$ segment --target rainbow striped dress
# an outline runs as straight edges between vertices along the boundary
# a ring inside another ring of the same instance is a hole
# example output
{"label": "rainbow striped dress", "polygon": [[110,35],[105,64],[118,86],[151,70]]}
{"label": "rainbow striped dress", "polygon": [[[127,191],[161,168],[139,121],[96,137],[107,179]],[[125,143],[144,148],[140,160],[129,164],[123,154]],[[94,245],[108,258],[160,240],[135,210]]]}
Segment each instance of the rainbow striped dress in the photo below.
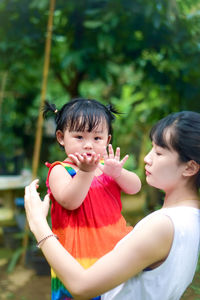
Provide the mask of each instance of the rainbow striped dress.
{"label": "rainbow striped dress", "polygon": [[[70,163],[57,161],[52,164],[46,163],[49,170],[46,183],[51,200],[51,210],[52,230],[59,238],[60,242],[75,259],[85,268],[87,268],[93,264],[97,260],[108,252],[112,250],[119,240],[132,230],[132,227],[127,225],[125,220],[121,213],[122,206],[121,201],[121,190],[114,180],[110,177],[104,174],[94,178],[87,195],[80,207],[72,211],[64,208],[54,199],[49,186],[49,176],[53,167],[59,164],[63,166],[72,177],[76,175],[76,172]],[[51,271],[51,278],[52,300],[69,300],[74,299],[57,277],[53,269]],[[101,299],[100,296],[92,299]]]}

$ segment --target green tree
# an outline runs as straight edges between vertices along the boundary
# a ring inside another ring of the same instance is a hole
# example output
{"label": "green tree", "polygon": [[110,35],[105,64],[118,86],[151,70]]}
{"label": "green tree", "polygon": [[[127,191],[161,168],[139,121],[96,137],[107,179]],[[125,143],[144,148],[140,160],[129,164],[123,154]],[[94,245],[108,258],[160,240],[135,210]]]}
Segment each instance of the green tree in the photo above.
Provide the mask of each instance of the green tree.
{"label": "green tree", "polygon": [[[129,162],[128,167],[137,169],[142,176],[142,157],[147,149],[148,143],[144,137],[152,124],[160,118],[173,111],[188,109],[200,111],[199,95],[200,91],[199,45],[200,26],[199,1],[195,0],[152,1],[142,0],[103,0],[65,1],[59,0],[56,4],[53,33],[50,71],[48,82],[47,98],[56,103],[58,108],[72,97],[81,96],[95,98],[106,104],[112,102],[123,114],[117,120],[115,127],[114,145],[119,144],[122,149],[122,153],[134,153]],[[0,4],[0,82],[7,76],[4,96],[0,103],[0,118],[1,122],[0,139],[0,152],[9,155],[14,155],[16,151],[24,151],[28,161],[31,162],[35,131],[35,123],[38,113],[44,54],[44,48],[49,1],[45,0],[2,0]],[[52,137],[47,136],[44,132],[41,161],[41,166],[45,160],[51,160],[63,155],[59,150]]]}

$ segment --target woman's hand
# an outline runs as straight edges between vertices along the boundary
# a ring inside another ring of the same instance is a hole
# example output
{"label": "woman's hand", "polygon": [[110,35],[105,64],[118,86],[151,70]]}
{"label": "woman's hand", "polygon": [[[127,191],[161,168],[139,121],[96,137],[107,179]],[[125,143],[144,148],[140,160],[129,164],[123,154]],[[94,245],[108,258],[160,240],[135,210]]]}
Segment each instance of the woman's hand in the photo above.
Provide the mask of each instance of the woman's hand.
{"label": "woman's hand", "polygon": [[78,167],[81,171],[87,172],[91,172],[95,171],[98,166],[100,159],[100,155],[94,152],[89,156],[85,153],[81,154],[77,153],[73,154],[69,154],[68,156]]}
{"label": "woman's hand", "polygon": [[46,220],[46,218],[48,214],[49,206],[49,202],[50,200],[48,195],[46,195],[43,201],[41,199],[38,192],[37,193],[37,188],[39,187],[38,183],[39,181],[40,180],[36,179],[30,185],[26,186],[24,200],[25,198],[25,209],[27,218],[29,225],[31,231],[34,231],[35,225],[38,225],[41,221]]}
{"label": "woman's hand", "polygon": [[123,167],[129,156],[127,154],[121,161],[120,158],[120,148],[118,147],[116,148],[116,152],[114,153],[111,143],[108,147],[108,153],[105,146],[105,148],[103,158],[104,156],[104,165],[99,164],[99,167],[101,170],[103,172],[114,179],[116,179],[120,177]]}

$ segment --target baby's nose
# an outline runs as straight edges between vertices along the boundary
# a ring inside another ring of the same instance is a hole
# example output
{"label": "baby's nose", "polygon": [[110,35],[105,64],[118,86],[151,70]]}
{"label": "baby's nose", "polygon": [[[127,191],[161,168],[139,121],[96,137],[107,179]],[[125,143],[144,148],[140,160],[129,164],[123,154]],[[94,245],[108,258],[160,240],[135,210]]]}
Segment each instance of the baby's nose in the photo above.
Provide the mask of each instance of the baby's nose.
{"label": "baby's nose", "polygon": [[90,141],[86,141],[84,145],[85,150],[86,149],[90,149],[94,147],[93,146],[91,142]]}

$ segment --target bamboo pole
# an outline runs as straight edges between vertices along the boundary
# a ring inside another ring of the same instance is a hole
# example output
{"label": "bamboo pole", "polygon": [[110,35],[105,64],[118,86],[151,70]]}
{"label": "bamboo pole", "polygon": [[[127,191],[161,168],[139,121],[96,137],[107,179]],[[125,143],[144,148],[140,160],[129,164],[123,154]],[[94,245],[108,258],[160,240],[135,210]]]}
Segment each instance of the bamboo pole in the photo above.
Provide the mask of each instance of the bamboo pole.
{"label": "bamboo pole", "polygon": [[32,175],[33,179],[35,179],[37,175],[38,166],[40,153],[41,146],[42,132],[43,121],[42,112],[42,107],[43,107],[46,95],[47,80],[49,68],[50,59],[51,41],[52,37],[53,17],[55,4],[55,0],[50,0],[49,18],[48,19],[47,32],[45,50],[45,56],[43,72],[43,77],[41,93],[41,100],[40,104],[39,113],[37,124],[36,136],[34,150],[32,168]]}
{"label": "bamboo pole", "polygon": [[[50,59],[51,44],[53,27],[53,18],[56,0],[50,0],[49,13],[48,21],[47,26],[47,31],[45,47],[44,63],[43,70],[42,84],[41,91],[41,98],[37,123],[35,142],[34,149],[32,165],[32,179],[35,179],[37,176],[38,167],[41,147],[42,135],[43,120],[42,111],[42,107],[43,107],[46,95],[47,81],[49,69]],[[25,233],[23,241],[22,263],[25,264],[25,256],[28,245],[28,241],[29,233],[28,223],[26,221],[25,228]]]}
{"label": "bamboo pole", "polygon": [[2,117],[2,106],[4,98],[5,93],[5,89],[7,80],[7,75],[8,75],[7,71],[3,73],[2,78],[1,86],[0,91],[0,127],[1,129]]}

